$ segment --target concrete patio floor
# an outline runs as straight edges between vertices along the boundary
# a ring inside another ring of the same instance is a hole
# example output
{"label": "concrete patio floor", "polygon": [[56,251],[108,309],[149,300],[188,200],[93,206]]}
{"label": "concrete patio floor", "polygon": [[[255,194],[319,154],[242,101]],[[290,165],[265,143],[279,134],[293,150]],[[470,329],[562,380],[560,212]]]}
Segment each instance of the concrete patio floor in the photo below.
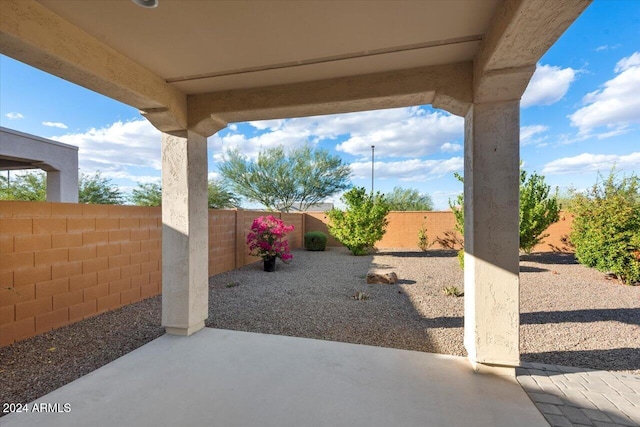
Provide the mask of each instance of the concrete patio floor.
{"label": "concrete patio floor", "polygon": [[163,336],[87,375],[39,399],[36,403],[69,404],[70,411],[66,413],[14,413],[1,418],[3,427],[18,426],[196,426],[377,426],[514,426],[549,426],[515,379],[474,373],[465,358],[377,347],[290,337],[205,328],[191,337]]}

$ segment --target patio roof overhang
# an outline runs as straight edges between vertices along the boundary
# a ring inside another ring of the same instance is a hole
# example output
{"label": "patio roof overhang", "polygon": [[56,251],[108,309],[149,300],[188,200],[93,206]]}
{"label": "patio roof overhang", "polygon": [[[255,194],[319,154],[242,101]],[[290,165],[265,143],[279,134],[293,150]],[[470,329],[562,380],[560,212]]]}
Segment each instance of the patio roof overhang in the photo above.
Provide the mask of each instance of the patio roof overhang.
{"label": "patio roof overhang", "polygon": [[332,2],[173,1],[161,0],[157,9],[143,9],[129,0],[95,0],[6,0],[1,3],[0,52],[23,62],[138,108],[158,129],[169,132],[195,126],[209,116],[220,123],[278,117],[354,111],[433,103],[462,116],[471,102],[519,98],[535,69],[536,62],[583,10],[590,0],[493,0],[417,1],[413,0]]}
{"label": "patio roof overhang", "polygon": [[0,52],[21,61],[135,107],[163,133],[163,322],[168,332],[189,334],[203,327],[207,312],[206,138],[231,122],[349,112],[429,103],[465,118],[465,266],[465,343],[472,363],[514,366],[519,362],[518,238],[519,100],[535,69],[536,63],[592,0],[559,0],[355,1],[346,2],[306,1],[161,1],[156,9],[142,9],[129,0],[3,0],[0,4]]}

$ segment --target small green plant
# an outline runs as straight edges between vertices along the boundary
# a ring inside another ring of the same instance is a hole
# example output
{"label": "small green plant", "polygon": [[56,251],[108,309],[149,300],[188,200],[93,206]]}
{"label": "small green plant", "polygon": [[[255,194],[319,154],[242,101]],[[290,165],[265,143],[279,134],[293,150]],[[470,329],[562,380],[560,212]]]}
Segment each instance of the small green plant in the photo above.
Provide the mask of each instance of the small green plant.
{"label": "small green plant", "polygon": [[346,212],[339,209],[333,209],[327,212],[329,232],[355,255],[366,255],[376,242],[383,238],[388,222],[386,218],[390,207],[384,196],[379,192],[374,195],[367,193],[365,187],[356,187],[345,193],[342,198],[347,207]]}
{"label": "small green plant", "polygon": [[320,231],[311,231],[304,234],[304,246],[306,250],[311,251],[324,251],[326,247],[327,243],[327,235]]}
{"label": "small green plant", "polygon": [[353,299],[358,301],[362,301],[366,300],[370,298],[368,294],[363,291],[357,291],[350,297]]}
{"label": "small green plant", "polygon": [[421,251],[425,252],[432,246],[433,242],[429,244],[429,241],[427,233],[427,229],[426,225],[423,225],[418,231],[418,246],[421,250]]}
{"label": "small green plant", "polygon": [[225,285],[226,288],[231,288],[239,286],[241,284],[238,282],[231,282]]}
{"label": "small green plant", "polygon": [[464,253],[465,255],[464,249],[460,249],[457,253],[457,257],[459,262],[460,267],[464,270]]}
{"label": "small green plant", "polygon": [[457,287],[455,286],[448,286],[442,288],[442,293],[446,296],[460,297],[464,295],[464,292]]}

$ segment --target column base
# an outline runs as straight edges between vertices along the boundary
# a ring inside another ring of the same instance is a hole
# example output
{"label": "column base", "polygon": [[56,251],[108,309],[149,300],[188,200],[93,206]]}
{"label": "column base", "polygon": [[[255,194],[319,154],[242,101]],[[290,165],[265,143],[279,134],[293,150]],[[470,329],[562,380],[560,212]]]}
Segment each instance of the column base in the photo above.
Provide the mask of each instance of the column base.
{"label": "column base", "polygon": [[200,330],[205,327],[205,321],[200,322],[187,328],[171,327],[165,327],[166,334],[184,336],[189,336]]}
{"label": "column base", "polygon": [[481,363],[473,361],[469,359],[469,361],[473,369],[477,373],[484,374],[488,374],[511,378],[515,380],[516,374],[515,370],[516,366],[508,365],[501,365]]}

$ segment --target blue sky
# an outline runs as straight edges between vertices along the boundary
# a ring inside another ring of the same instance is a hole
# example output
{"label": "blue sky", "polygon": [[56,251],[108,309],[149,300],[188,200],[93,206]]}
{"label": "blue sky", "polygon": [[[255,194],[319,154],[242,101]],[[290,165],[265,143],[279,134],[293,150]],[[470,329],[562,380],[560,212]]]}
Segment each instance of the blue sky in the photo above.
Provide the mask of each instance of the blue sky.
{"label": "blue sky", "polygon": [[[569,187],[584,189],[596,182],[598,171],[606,175],[614,164],[621,173],[640,172],[640,0],[596,0],[541,59],[521,103],[521,157],[527,170],[544,174],[548,183],[564,192]],[[227,148],[238,148],[249,156],[256,156],[261,149],[282,145],[292,147],[308,144],[326,149],[342,157],[353,169],[353,185],[371,187],[371,145],[376,145],[375,188],[386,193],[396,186],[416,189],[433,197],[437,209],[448,209],[447,201],[462,191],[462,186],[452,175],[463,170],[463,119],[426,106],[329,116],[232,124],[209,139],[209,169],[211,177],[217,177],[217,163]],[[137,110],[8,58],[0,55],[0,126],[79,146],[80,171],[89,174],[99,170],[125,191],[130,191],[139,182],[160,182],[160,134],[140,116]]]}

